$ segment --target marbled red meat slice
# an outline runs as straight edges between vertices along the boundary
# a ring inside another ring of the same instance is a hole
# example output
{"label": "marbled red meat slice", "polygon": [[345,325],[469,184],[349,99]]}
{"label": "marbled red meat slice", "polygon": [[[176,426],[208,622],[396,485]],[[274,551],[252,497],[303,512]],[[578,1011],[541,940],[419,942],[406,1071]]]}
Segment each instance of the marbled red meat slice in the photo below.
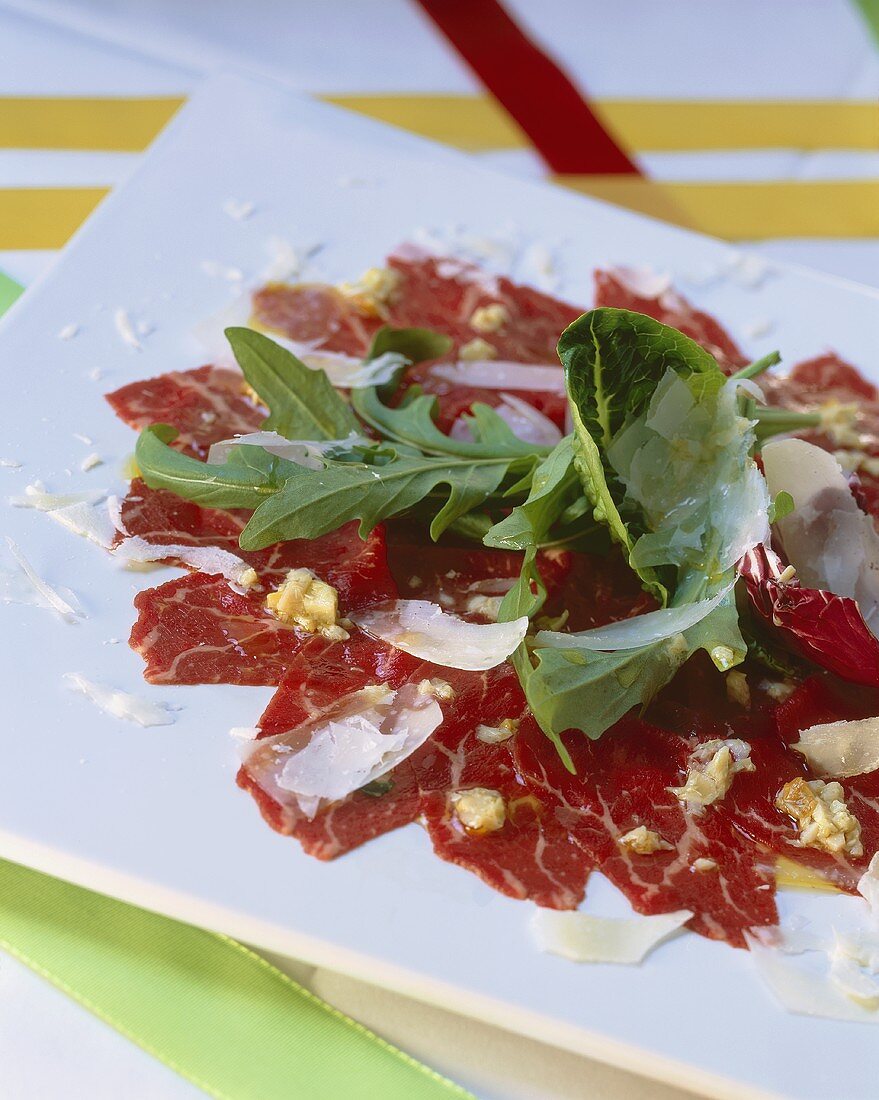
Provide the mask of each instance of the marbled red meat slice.
{"label": "marbled red meat slice", "polygon": [[[701,814],[688,814],[667,787],[680,785],[696,739],[675,734],[633,717],[624,719],[597,742],[572,733],[565,740],[577,768],[574,776],[566,771],[532,718],[523,721],[515,745],[516,761],[531,787],[539,791],[541,799],[556,803],[556,816],[587,858],[623,892],[637,911],[650,914],[689,908],[695,913],[688,926],[709,937],[744,947],[744,932],[750,927],[777,923],[772,873],[765,858],[761,864],[727,819],[710,806]],[[675,849],[641,856],[620,845],[620,838],[641,824],[656,832]],[[714,861],[714,869],[696,870],[699,859]],[[713,731],[701,741],[718,735]]]}
{"label": "marbled red meat slice", "polygon": [[135,479],[122,505],[122,519],[127,532],[154,544],[172,543],[215,546],[237,554],[255,568],[263,584],[277,585],[291,568],[309,567],[339,591],[341,608],[355,610],[397,596],[397,589],[388,567],[384,528],[380,525],[363,541],[359,536],[357,523],[353,522],[314,540],[293,540],[258,551],[242,551],[237,542],[249,516],[247,512],[207,508],[185,500],[168,491],[151,489],[141,480]]}
{"label": "marbled red meat slice", "polygon": [[[376,330],[385,322],[399,327],[424,326],[451,337],[455,343],[449,358],[455,358],[460,347],[481,335],[496,349],[499,358],[524,362],[557,363],[555,348],[560,333],[581,311],[528,287],[516,285],[506,278],[490,277],[471,264],[405,249],[390,257],[387,263],[401,275],[401,285],[389,304],[385,317],[377,317],[360,310],[355,302],[332,286],[272,284],[257,291],[253,299],[255,320],[268,328],[300,342],[318,341],[322,349],[356,355],[364,355]],[[496,407],[501,401],[500,391],[475,387],[458,387],[432,375],[428,363],[414,367],[406,380],[439,397],[439,426],[445,432],[476,400]],[[470,323],[475,308],[497,302],[508,308],[509,320],[497,334],[480,334]],[[510,390],[553,420],[561,428],[564,424],[566,400],[558,394]]]}
{"label": "marbled red meat slice", "polygon": [[[412,760],[421,793],[421,811],[436,853],[443,859],[470,870],[499,892],[514,898],[532,900],[542,906],[560,909],[574,909],[584,897],[585,884],[594,863],[573,843],[563,822],[557,817],[555,804],[539,797],[520,776],[513,759],[512,740],[488,745],[476,736],[479,725],[497,727],[505,719],[521,719],[526,705],[514,670],[506,664],[482,674],[442,671],[457,693],[451,712],[433,737]],[[479,786],[497,792],[504,798],[506,819],[501,829],[479,835],[468,834],[454,812],[453,795]]]}
{"label": "marbled red meat slice", "polygon": [[600,270],[595,271],[595,305],[625,309],[651,316],[663,323],[682,332],[708,351],[727,374],[749,362],[731,337],[714,317],[696,308],[678,292],[670,288],[653,297],[640,294],[619,274],[611,270]]}
{"label": "marbled red meat slice", "polygon": [[[518,577],[521,569],[522,556],[519,552],[418,542],[419,529],[409,524],[391,525],[388,538],[388,557],[390,568],[402,597],[438,603],[447,610],[463,616],[474,613],[473,598],[500,596],[506,593]],[[565,551],[550,551],[540,555],[541,572],[548,591],[554,593],[560,588],[571,569],[573,555]]]}
{"label": "marbled red meat slice", "polygon": [[[347,643],[330,643],[314,637],[297,653],[259,722],[260,737],[272,737],[296,729],[300,724],[331,714],[341,698],[371,684],[382,683],[399,688],[419,665],[419,661],[355,631]],[[277,832],[297,838],[308,854],[327,861],[384,833],[410,823],[418,816],[419,798],[410,762],[406,760],[390,774],[391,789],[377,797],[359,791],[319,812],[314,819],[308,819],[292,797],[281,802],[258,782],[245,763],[239,770],[237,784],[252,795],[264,819]]]}
{"label": "marbled red meat slice", "polygon": [[232,591],[224,577],[194,573],[140,593],[134,602],[139,614],[129,641],[146,661],[145,677],[153,683],[225,683],[277,685],[291,660],[312,637],[279,621],[264,608],[265,588],[277,585],[291,568],[308,567],[338,590],[342,613],[396,597],[397,589],[388,568],[383,527],[376,528],[365,541],[360,539],[355,522],[315,540],[297,540],[249,553],[240,551],[237,540],[246,519],[246,514],[201,507],[162,490],[150,490],[143,482],[135,481],[121,511],[128,532],[155,544],[172,543],[216,546],[240,555],[258,571],[260,587],[242,596]]}
{"label": "marbled red meat slice", "polygon": [[223,577],[193,573],[139,593],[134,602],[138,615],[128,642],[145,660],[144,678],[154,684],[206,684],[229,683],[253,686],[278,684],[294,655],[303,647],[303,633],[280,622],[265,610],[259,596],[235,593]]}
{"label": "marbled red meat slice", "polygon": [[[456,358],[462,346],[479,337],[494,347],[497,359],[527,363],[557,364],[556,345],[562,330],[583,311],[529,287],[521,286],[504,277],[487,275],[483,270],[461,260],[432,256],[407,246],[389,258],[388,264],[402,276],[401,289],[389,306],[389,322],[402,327],[416,325],[435,329],[451,337],[455,343],[449,358]],[[457,418],[477,401],[495,407],[503,400],[498,390],[454,385],[432,374],[428,363],[410,370],[407,381],[438,397],[440,429],[448,431]],[[558,393],[508,390],[549,417],[560,428],[564,428],[566,401]],[[482,333],[470,323],[475,309],[494,303],[502,304],[509,318],[496,333]]]}
{"label": "marbled red meat slice", "polygon": [[875,402],[879,396],[875,386],[870,382],[852,365],[833,352],[829,352],[822,355],[796,364],[787,376],[773,375],[763,376],[760,385],[765,387],[770,402],[801,410],[811,408],[817,404],[833,400],[843,403],[856,402]]}
{"label": "marbled red meat slice", "polygon": [[727,809],[735,822],[753,841],[793,861],[813,868],[839,888],[852,894],[873,853],[879,849],[879,772],[841,780],[848,807],[860,823],[864,853],[862,857],[836,856],[815,848],[798,846],[796,825],[774,805],[777,793],[788,780],[798,776],[809,777],[803,757],[786,747],[798,740],[800,731],[815,724],[865,717],[879,713],[879,692],[853,692],[827,677],[815,676],[801,684],[791,697],[774,710],[773,721],[778,734],[771,754],[764,760],[762,769],[749,778],[753,784],[763,784],[760,798],[749,811],[734,798]]}
{"label": "marbled red meat slice", "polygon": [[[498,359],[537,363],[557,363],[555,348],[561,331],[580,314],[581,310],[530,287],[516,284],[504,276],[494,276],[463,260],[430,255],[410,246],[404,246],[388,258],[388,265],[401,275],[401,285],[388,307],[389,323],[403,327],[417,325],[445,333],[454,340],[453,356],[465,344],[476,338],[482,338],[495,349]],[[482,332],[471,324],[475,309],[496,303],[505,307],[507,318],[497,332]]]}
{"label": "marbled red meat slice", "polygon": [[[437,675],[455,690],[455,700],[441,702],[445,720],[429,742],[388,776],[391,790],[374,798],[359,791],[308,820],[293,799],[281,801],[259,784],[245,763],[239,773],[238,784],[253,795],[266,821],[278,832],[296,837],[307,851],[325,860],[422,816],[438,855],[466,868],[503,893],[559,908],[574,908],[582,898],[590,866],[550,810],[530,794],[516,773],[509,743],[485,744],[476,737],[477,728],[521,715],[525,704],[514,671],[506,665],[481,675],[424,664],[361,636],[356,640],[357,653],[345,653],[341,646],[325,647],[323,652],[300,652],[259,723],[262,737],[273,736],[332,712],[340,697],[379,681],[397,687]],[[504,795],[508,817],[502,829],[487,836],[470,836],[456,820],[450,798],[454,791],[483,785]]]}
{"label": "marbled red meat slice", "polygon": [[368,349],[373,335],[383,322],[380,318],[368,315],[358,308],[355,302],[343,295],[334,287],[322,284],[291,285],[273,282],[257,290],[252,299],[254,320],[261,325],[294,341],[305,343],[314,342],[323,350],[353,355],[364,355]]}
{"label": "marbled red meat slice", "polygon": [[243,392],[243,379],[240,373],[211,366],[204,366],[194,370],[168,373],[155,378],[133,382],[105,396],[119,418],[131,427],[140,430],[154,423],[172,424],[180,432],[174,446],[200,458],[205,458],[211,444],[238,434],[244,434],[257,429],[265,418],[265,410],[258,408]]}

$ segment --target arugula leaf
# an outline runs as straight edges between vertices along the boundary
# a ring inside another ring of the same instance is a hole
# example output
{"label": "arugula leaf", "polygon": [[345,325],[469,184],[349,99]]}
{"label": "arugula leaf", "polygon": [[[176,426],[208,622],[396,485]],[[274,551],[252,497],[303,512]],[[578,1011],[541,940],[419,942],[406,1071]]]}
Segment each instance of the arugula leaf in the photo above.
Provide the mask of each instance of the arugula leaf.
{"label": "arugula leaf", "polygon": [[477,438],[473,443],[453,439],[438,429],[435,423],[437,404],[435,396],[417,393],[398,407],[393,408],[383,403],[376,389],[373,387],[352,391],[352,405],[358,416],[387,440],[413,446],[428,454],[457,456],[467,458],[529,457],[548,453],[549,448],[540,448],[517,437],[506,423],[493,409],[481,404],[474,405],[472,411],[477,428]]}
{"label": "arugula leaf", "polygon": [[366,357],[368,362],[387,354],[395,354],[401,356],[408,362],[398,370],[390,380],[377,388],[377,392],[382,399],[388,399],[393,395],[408,365],[442,357],[448,353],[454,345],[451,338],[424,328],[396,328],[386,325],[379,329],[374,336]]}
{"label": "arugula leaf", "polygon": [[442,357],[450,351],[454,343],[451,338],[426,328],[396,328],[386,325],[376,331],[366,357],[368,362],[384,354],[394,353],[402,355],[412,364]]}
{"label": "arugula leaf", "polygon": [[236,327],[224,330],[236,359],[248,383],[271,411],[262,426],[265,430],[273,430],[290,439],[342,439],[360,429],[357,421],[346,401],[334,388],[323,371],[310,369],[292,353],[261,333],[248,328]]}
{"label": "arugula leaf", "polygon": [[[486,546],[515,550],[522,550],[539,545],[555,522],[560,519],[581,493],[579,480],[574,467],[572,438],[568,436],[561,440],[535,470],[530,480],[528,495],[524,503],[513,508],[510,514],[492,527],[483,540]],[[515,485],[514,489],[522,489],[522,485]]]}
{"label": "arugula leaf", "polygon": [[165,424],[155,424],[141,431],[134,453],[142,478],[151,488],[168,490],[184,498],[206,506],[228,508],[256,509],[270,496],[280,490],[292,471],[301,468],[286,460],[270,454],[258,447],[244,445],[235,447],[225,464],[207,464],[168,446],[178,435],[177,429]]}
{"label": "arugula leaf", "polygon": [[[673,371],[687,382],[695,401],[720,389],[726,380],[713,358],[691,339],[651,318],[625,310],[602,307],[583,315],[563,332],[557,349],[563,365],[574,426],[574,463],[586,494],[594,506],[595,519],[607,525],[612,537],[621,545],[629,561],[637,538],[648,530],[642,511],[627,501],[625,488],[609,460],[608,451],[619,432],[631,421],[644,414],[656,388],[667,371]],[[632,565],[646,587],[663,605],[668,600],[667,588],[653,567]]]}
{"label": "arugula leaf", "polygon": [[[532,545],[525,552],[519,578],[503,598],[498,613],[498,622],[509,622],[525,616],[532,620],[542,608],[546,599],[546,589],[536,562],[537,549]],[[527,646],[524,640],[510,657],[530,705],[529,691],[535,672]],[[572,774],[575,770],[572,759],[560,736],[563,729],[545,725],[535,711],[534,715],[543,730],[553,743],[564,765]]]}
{"label": "arugula leaf", "polygon": [[528,703],[541,728],[558,746],[560,733],[569,729],[578,729],[595,740],[634,707],[644,707],[671,680],[686,661],[700,648],[708,651],[715,663],[727,670],[744,659],[747,648],[739,630],[733,598],[731,594],[704,619],[687,630],[644,647],[610,652],[598,652],[581,648],[535,648],[536,667],[529,667],[522,682]]}
{"label": "arugula leaf", "polygon": [[510,458],[494,457],[481,460],[459,460],[394,451],[386,446],[378,456],[382,463],[344,463],[328,459],[322,471],[295,468],[288,476],[284,487],[257,508],[241,535],[240,546],[247,550],[259,549],[276,542],[301,538],[314,539],[358,518],[363,538],[382,520],[410,511],[430,497],[435,513],[429,531],[436,540],[445,529],[496,494],[510,468]]}

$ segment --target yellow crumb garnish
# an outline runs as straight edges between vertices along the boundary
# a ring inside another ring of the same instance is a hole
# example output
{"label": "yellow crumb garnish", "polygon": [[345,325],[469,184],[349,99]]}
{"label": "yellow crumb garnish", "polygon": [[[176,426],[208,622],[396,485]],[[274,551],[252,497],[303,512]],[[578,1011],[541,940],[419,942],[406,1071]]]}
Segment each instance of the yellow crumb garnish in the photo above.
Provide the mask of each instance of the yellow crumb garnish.
{"label": "yellow crumb garnish", "polygon": [[655,831],[641,825],[620,836],[618,841],[621,846],[637,854],[650,855],[663,850],[673,850],[673,846],[666,841]]}
{"label": "yellow crumb garnish", "polygon": [[349,636],[339,619],[338,606],[338,594],[335,588],[315,576],[308,568],[290,570],[279,588],[266,597],[266,606],[281,621],[298,627],[310,633],[317,633],[332,641],[346,640]]}
{"label": "yellow crumb garnish", "polygon": [[371,317],[386,317],[389,306],[399,288],[402,278],[398,271],[388,268],[374,268],[368,269],[356,282],[344,282],[339,285],[338,289],[343,296],[354,302],[363,313]]}
{"label": "yellow crumb garnish", "polygon": [[477,337],[462,346],[459,351],[459,359],[467,361],[494,360],[497,356],[497,351],[495,347],[480,337]]}
{"label": "yellow crumb garnish", "polygon": [[470,325],[475,331],[485,334],[499,332],[509,320],[509,312],[503,304],[499,303],[490,304],[476,308],[470,318]]}
{"label": "yellow crumb garnish", "polygon": [[802,847],[811,847],[835,854],[843,853],[857,858],[863,854],[863,845],[860,838],[861,826],[846,805],[844,789],[837,781],[827,782],[797,777],[784,785],[776,797],[776,807],[795,821],[799,829],[797,844]]}

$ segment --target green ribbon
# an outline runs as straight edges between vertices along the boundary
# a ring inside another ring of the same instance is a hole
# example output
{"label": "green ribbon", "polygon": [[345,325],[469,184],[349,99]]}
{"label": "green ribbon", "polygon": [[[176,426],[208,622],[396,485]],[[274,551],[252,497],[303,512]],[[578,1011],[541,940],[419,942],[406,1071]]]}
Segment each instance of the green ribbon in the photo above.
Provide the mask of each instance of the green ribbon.
{"label": "green ribbon", "polygon": [[879,46],[879,0],[854,0],[855,4],[864,20],[874,40],[874,44]]}
{"label": "green ribbon", "polygon": [[14,280],[0,270],[0,315],[13,304],[21,294],[24,288]]}
{"label": "green ribbon", "polygon": [[10,862],[0,861],[0,946],[149,1053],[212,1096],[226,1100],[451,1100],[474,1100],[471,1094],[396,1048],[324,1002],[249,949],[227,937],[190,926],[58,880]]}
{"label": "green ribbon", "polygon": [[[174,921],[0,859],[0,946],[133,1042],[210,1095],[225,1100],[438,1100],[475,1100],[471,1094],[404,1053],[327,1004],[246,947],[229,938]],[[0,271],[0,314],[14,302],[24,289]]]}

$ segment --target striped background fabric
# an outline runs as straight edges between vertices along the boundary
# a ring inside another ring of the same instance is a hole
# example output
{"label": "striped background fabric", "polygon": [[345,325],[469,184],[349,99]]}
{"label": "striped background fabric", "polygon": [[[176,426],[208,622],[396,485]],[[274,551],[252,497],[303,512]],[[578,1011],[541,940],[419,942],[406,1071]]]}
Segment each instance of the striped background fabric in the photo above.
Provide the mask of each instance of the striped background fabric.
{"label": "striped background fabric", "polygon": [[240,4],[216,0],[206,21],[201,6],[154,0],[149,5],[123,0],[110,7],[99,0],[33,0],[0,8],[5,65],[0,73],[0,253],[0,266],[30,279],[45,257],[32,255],[58,249],[167,122],[202,72],[225,63],[279,77],[302,90],[474,153],[506,171],[545,176],[593,195],[727,239],[766,242],[764,249],[867,279],[879,280],[879,52],[870,31],[869,0],[797,0],[622,0],[611,8],[596,0],[469,0],[345,0],[260,3],[242,27]]}

